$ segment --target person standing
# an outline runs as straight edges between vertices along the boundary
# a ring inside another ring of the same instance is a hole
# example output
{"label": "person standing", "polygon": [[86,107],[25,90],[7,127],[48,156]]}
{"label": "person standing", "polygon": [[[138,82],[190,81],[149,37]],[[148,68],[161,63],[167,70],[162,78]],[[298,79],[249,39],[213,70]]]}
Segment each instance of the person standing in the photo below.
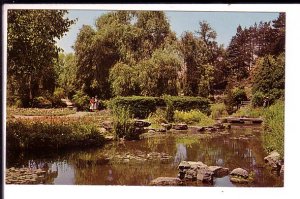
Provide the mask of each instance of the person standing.
{"label": "person standing", "polygon": [[93,112],[94,107],[95,105],[94,106],[95,102],[95,98],[93,96],[90,100],[90,112]]}
{"label": "person standing", "polygon": [[95,97],[94,108],[94,110],[98,110],[99,104],[99,100],[97,94]]}

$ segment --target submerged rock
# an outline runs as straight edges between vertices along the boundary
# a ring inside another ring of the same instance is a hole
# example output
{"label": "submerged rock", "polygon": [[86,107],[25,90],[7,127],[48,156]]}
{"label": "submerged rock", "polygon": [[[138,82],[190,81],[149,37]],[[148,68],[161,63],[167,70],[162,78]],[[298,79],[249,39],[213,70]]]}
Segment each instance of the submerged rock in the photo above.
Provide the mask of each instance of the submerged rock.
{"label": "submerged rock", "polygon": [[170,177],[159,177],[155,179],[150,182],[150,185],[155,186],[175,186],[182,185],[182,181],[178,178]]}
{"label": "submerged rock", "polygon": [[188,129],[188,125],[184,123],[179,123],[181,124],[174,124],[172,128],[176,130],[187,130]]}
{"label": "submerged rock", "polygon": [[172,124],[166,123],[161,123],[161,126],[165,128],[166,130],[170,130],[172,128]]}
{"label": "submerged rock", "polygon": [[213,172],[213,176],[216,177],[223,177],[229,174],[229,169],[227,168],[222,167],[218,166],[209,166],[208,169]]}

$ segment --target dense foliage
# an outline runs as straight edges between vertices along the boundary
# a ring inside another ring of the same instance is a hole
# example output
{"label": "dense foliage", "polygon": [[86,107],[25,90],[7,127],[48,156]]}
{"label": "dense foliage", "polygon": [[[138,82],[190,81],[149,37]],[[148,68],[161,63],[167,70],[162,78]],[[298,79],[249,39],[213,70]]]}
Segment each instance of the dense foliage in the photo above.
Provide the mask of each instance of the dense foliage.
{"label": "dense foliage", "polygon": [[99,146],[103,145],[104,141],[104,137],[94,125],[83,124],[76,122],[65,122],[53,118],[49,120],[41,119],[42,120],[20,119],[14,120],[10,118],[7,122],[6,141],[7,139],[7,150],[37,150],[41,149],[50,150],[56,149],[69,148]]}
{"label": "dense foliage", "polygon": [[14,103],[18,100],[19,105],[25,107],[33,106],[34,97],[50,95],[52,94],[56,85],[57,78],[55,70],[55,63],[58,57],[58,48],[55,44],[55,39],[60,39],[68,29],[75,21],[63,17],[68,12],[64,10],[8,10],[8,15],[7,23],[8,27],[7,38],[7,59],[8,89],[8,102]]}

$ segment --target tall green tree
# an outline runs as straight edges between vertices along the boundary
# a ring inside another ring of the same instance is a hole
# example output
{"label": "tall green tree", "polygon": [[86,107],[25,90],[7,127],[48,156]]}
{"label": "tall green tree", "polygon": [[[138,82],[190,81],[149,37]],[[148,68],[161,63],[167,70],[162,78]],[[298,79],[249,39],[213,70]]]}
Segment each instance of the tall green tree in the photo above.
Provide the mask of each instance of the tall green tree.
{"label": "tall green tree", "polygon": [[56,45],[55,39],[60,39],[69,28],[75,21],[64,17],[67,11],[63,10],[8,10],[8,16],[7,23],[8,27],[7,38],[7,61],[8,87],[10,89],[8,93],[14,95],[21,100],[23,106],[31,106],[35,97],[43,92],[48,92],[52,93],[55,87],[55,74],[54,65],[55,61],[58,57],[59,48]]}

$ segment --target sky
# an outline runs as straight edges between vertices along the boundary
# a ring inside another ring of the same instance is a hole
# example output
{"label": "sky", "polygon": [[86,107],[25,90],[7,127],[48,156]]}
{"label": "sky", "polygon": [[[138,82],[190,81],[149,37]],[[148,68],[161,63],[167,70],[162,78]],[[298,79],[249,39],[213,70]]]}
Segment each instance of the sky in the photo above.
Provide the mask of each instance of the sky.
{"label": "sky", "polygon": [[[276,19],[280,13],[270,12],[265,12],[261,13],[255,12],[185,12],[181,11],[176,12],[172,11],[165,11],[166,15],[168,19],[172,30],[175,31],[178,38],[182,35],[183,32],[187,31],[196,32],[199,28],[199,22],[204,20],[208,22],[213,29],[217,32],[217,39],[218,44],[223,44],[226,48],[234,35],[239,24],[243,27],[248,27],[252,25],[256,22],[257,24],[261,21],[270,21]],[[83,10],[70,10],[67,16],[69,19],[73,19],[77,18],[78,20],[75,24],[70,27],[70,29],[62,39],[58,40],[58,46],[64,49],[64,53],[70,53],[75,51],[72,48],[75,42],[78,33],[83,25],[90,25],[94,27],[95,21],[98,17],[109,11]]]}

